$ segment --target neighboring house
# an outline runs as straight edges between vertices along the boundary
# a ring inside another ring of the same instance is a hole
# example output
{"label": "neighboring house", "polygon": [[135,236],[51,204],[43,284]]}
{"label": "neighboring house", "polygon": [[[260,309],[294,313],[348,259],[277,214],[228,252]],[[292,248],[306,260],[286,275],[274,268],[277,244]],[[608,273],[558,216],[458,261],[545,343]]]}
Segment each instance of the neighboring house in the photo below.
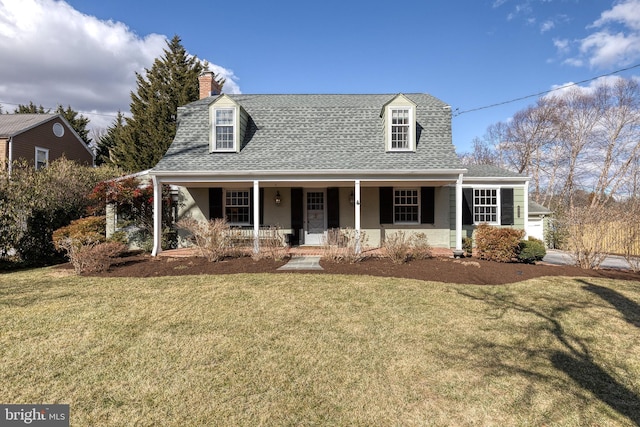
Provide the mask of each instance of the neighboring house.
{"label": "neighboring house", "polygon": [[50,162],[63,156],[79,163],[92,166],[94,162],[94,155],[92,151],[76,133],[64,117],[59,114],[0,114],[0,167],[10,169],[13,162],[22,159],[28,161],[37,168],[45,166]]}
{"label": "neighboring house", "polygon": [[527,232],[528,236],[533,237],[540,240],[545,241],[545,231],[549,225],[548,223],[550,216],[553,212],[547,208],[539,204],[532,200],[529,200],[528,225]]}
{"label": "neighboring house", "polygon": [[431,245],[462,251],[462,237],[472,234],[474,224],[486,223],[527,229],[528,177],[491,167],[465,167],[460,163],[452,143],[450,106],[428,94],[322,95],[209,95],[216,91],[205,90],[205,98],[179,108],[177,134],[166,154],[150,172],[154,182],[155,200],[155,255],[160,251],[160,192],[162,183],[183,187],[179,217],[189,216],[199,219],[225,218],[233,226],[249,228],[257,237],[260,226],[277,226],[290,235],[293,244],[321,245],[330,228],[351,228],[366,233],[368,246],[380,246],[387,235],[400,230],[425,233]]}

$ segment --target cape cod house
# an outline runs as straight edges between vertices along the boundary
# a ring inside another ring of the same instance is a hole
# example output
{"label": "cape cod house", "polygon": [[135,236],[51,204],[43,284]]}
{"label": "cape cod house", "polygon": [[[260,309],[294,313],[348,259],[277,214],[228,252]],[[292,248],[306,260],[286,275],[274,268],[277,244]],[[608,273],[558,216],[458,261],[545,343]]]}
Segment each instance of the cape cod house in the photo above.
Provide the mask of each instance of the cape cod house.
{"label": "cape cod house", "polygon": [[160,206],[161,184],[179,185],[182,190],[179,217],[190,216],[202,220],[225,218],[233,226],[249,228],[257,238],[261,226],[277,226],[290,236],[291,244],[321,245],[329,229],[348,227],[366,233],[368,245],[378,247],[388,234],[400,230],[425,233],[431,245],[461,251],[463,237],[471,234],[474,224],[486,223],[527,229],[528,177],[491,167],[465,167],[459,161],[452,142],[450,106],[429,94],[293,95],[244,95],[218,94],[212,85],[213,75],[205,73],[201,77],[201,99],[178,109],[177,134],[166,154],[150,172],[154,185],[154,255],[160,253],[161,211]]}

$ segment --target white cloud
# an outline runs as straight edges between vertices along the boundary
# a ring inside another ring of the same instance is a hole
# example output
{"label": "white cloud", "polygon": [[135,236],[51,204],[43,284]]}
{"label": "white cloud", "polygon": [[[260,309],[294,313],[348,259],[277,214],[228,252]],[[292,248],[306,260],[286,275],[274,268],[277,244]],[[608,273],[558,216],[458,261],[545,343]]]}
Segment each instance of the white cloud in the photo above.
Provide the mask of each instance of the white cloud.
{"label": "white cloud", "polygon": [[[127,112],[130,102],[130,92],[136,88],[135,72],[141,73],[152,65],[154,59],[162,55],[166,44],[166,36],[159,34],[151,34],[141,37],[121,22],[105,21],[81,13],[63,1],[45,0],[0,0],[0,57],[2,61],[0,68],[0,101],[4,111],[12,111],[17,104],[26,104],[32,101],[38,105],[54,108],[59,104],[70,105],[74,110],[82,112],[91,119],[91,127],[106,127],[112,122],[117,110]],[[210,68],[227,79],[225,86],[226,92],[240,92],[234,72],[210,63]]]}
{"label": "white cloud", "polygon": [[590,64],[592,67],[604,69],[628,65],[640,59],[640,0],[624,0],[616,3],[612,8],[601,13],[600,18],[587,28],[596,30],[591,34],[578,41],[580,52],[580,57],[571,58],[565,62],[571,64],[576,64],[581,66],[586,63]]}
{"label": "white cloud", "polygon": [[551,20],[547,20],[541,24],[540,29],[541,33],[544,33],[551,30],[555,27],[555,23]]}
{"label": "white cloud", "polygon": [[601,27],[609,23],[621,23],[633,30],[640,31],[640,0],[626,0],[615,5],[612,9],[602,12],[600,19],[594,22],[592,26]]}

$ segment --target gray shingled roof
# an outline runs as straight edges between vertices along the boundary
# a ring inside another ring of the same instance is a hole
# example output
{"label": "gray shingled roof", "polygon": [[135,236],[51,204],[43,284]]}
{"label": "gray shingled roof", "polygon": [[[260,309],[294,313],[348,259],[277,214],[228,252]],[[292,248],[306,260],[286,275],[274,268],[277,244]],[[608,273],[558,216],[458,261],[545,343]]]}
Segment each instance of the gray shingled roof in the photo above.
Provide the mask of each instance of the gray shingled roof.
{"label": "gray shingled roof", "polygon": [[502,178],[525,178],[525,175],[492,165],[467,165],[468,172],[464,176],[464,178],[495,178],[499,177]]}
{"label": "gray shingled roof", "polygon": [[153,169],[154,172],[277,171],[320,171],[343,170],[376,172],[404,170],[410,171],[464,169],[455,152],[451,137],[451,114],[448,105],[428,94],[409,94],[405,96],[417,104],[416,118],[418,134],[416,152],[385,152],[383,129],[383,120],[380,116],[383,106],[394,98],[396,94],[373,95],[228,95],[246,111],[251,119],[240,153],[209,153],[209,116],[208,107],[215,98],[208,98],[189,104],[179,110],[179,124],[176,137],[165,155]]}
{"label": "gray shingled roof", "polygon": [[537,203],[529,198],[529,204],[528,208],[529,210],[529,214],[534,214],[539,215],[543,214],[545,215],[553,213],[554,212],[547,208],[542,205]]}
{"label": "gray shingled roof", "polygon": [[57,116],[57,114],[0,114],[0,137],[5,138],[12,137],[45,122],[51,120]]}

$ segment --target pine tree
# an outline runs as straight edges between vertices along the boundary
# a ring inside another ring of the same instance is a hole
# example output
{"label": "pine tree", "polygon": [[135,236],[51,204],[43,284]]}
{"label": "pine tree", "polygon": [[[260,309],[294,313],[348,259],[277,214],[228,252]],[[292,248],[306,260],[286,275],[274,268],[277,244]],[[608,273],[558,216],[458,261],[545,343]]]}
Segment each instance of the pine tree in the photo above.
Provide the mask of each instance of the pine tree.
{"label": "pine tree", "polygon": [[151,68],[145,70],[145,76],[136,73],[137,83],[137,93],[131,93],[131,117],[127,118],[121,137],[116,139],[111,151],[111,160],[122,169],[133,172],[152,168],[164,154],[175,136],[176,128],[176,112],[178,107],[199,99],[198,75],[209,65],[202,62],[196,57],[189,56],[181,43],[181,39],[176,35],[169,41],[162,57],[156,59]]}
{"label": "pine tree", "polygon": [[[69,123],[74,130],[87,145],[89,145],[91,141],[87,127],[90,120],[81,114],[78,118],[78,113],[72,109],[70,105],[65,109],[60,104],[54,112],[63,116]],[[51,114],[51,109],[45,109],[42,105],[36,106],[32,101],[27,105],[19,104],[17,108],[14,111],[15,114]]]}
{"label": "pine tree", "polygon": [[122,139],[125,125],[125,117],[119,110],[115,120],[111,126],[107,128],[106,132],[97,142],[95,162],[97,166],[104,164],[113,164],[114,161],[112,152],[115,146],[116,142]]}
{"label": "pine tree", "polygon": [[69,105],[65,110],[62,105],[59,105],[55,112],[61,115],[68,121],[71,126],[84,142],[88,145],[90,144],[91,140],[87,126],[90,120],[81,114],[78,118],[78,112],[74,111]]}
{"label": "pine tree", "polygon": [[44,109],[43,105],[37,106],[31,100],[29,105],[25,105],[19,104],[17,108],[14,111],[15,114],[46,114],[50,113],[50,109],[46,110]]}

